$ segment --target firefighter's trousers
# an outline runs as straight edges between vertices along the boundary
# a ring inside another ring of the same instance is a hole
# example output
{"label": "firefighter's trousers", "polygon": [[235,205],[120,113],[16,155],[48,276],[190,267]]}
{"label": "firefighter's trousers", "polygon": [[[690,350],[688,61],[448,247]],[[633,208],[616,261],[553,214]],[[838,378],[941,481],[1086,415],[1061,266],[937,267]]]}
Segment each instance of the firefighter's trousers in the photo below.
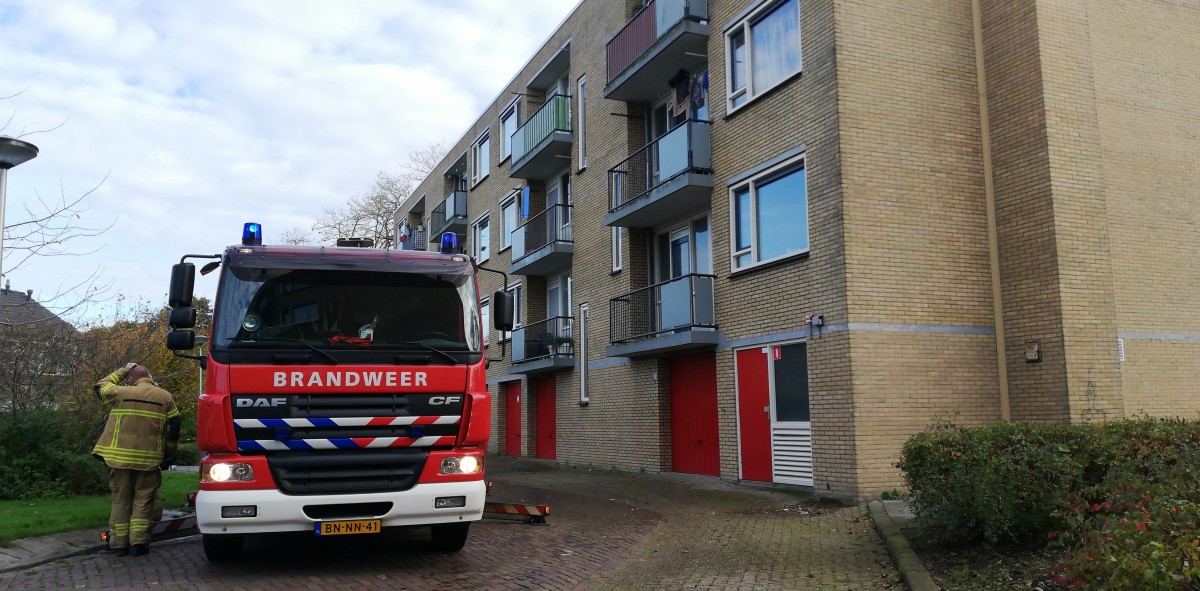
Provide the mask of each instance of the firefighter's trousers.
{"label": "firefighter's trousers", "polygon": [[161,474],[157,467],[151,470],[111,469],[110,474],[110,488],[112,495],[112,503],[109,523],[110,529],[109,548],[114,549],[127,548],[132,544],[150,544],[150,529],[155,519],[157,492],[161,482]]}

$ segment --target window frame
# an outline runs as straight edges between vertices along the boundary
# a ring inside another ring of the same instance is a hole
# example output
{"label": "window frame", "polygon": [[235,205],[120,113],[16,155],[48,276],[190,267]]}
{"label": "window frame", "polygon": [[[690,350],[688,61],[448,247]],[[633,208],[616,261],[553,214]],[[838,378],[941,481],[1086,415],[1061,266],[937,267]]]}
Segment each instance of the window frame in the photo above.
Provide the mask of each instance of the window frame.
{"label": "window frame", "polygon": [[520,97],[512,101],[501,113],[500,118],[501,148],[501,163],[511,158],[512,153],[511,144],[511,134],[507,133],[505,127],[505,122],[511,119],[513,122],[513,134],[521,127],[520,114]]}
{"label": "window frame", "polygon": [[[510,249],[512,245],[512,233],[520,223],[520,206],[516,198],[521,194],[515,191],[500,201],[501,214],[500,219],[500,227],[502,239],[500,252]],[[506,213],[510,208],[513,212],[513,226],[509,229]]]}
{"label": "window frame", "polygon": [[624,232],[622,226],[612,226],[611,230],[610,245],[612,249],[611,261],[612,263],[612,268],[611,272],[615,274],[623,270],[623,258],[622,245]]}
{"label": "window frame", "polygon": [[521,282],[515,282],[510,284],[503,290],[513,295],[513,306],[514,310],[513,327],[513,331],[499,332],[499,342],[509,341],[512,338],[512,334],[522,326],[521,301],[522,294],[524,290]]}
{"label": "window frame", "polygon": [[[480,134],[472,145],[471,172],[471,183],[472,187],[478,184],[487,178],[490,174],[491,163],[490,160],[491,155],[490,142],[490,128]],[[486,166],[481,166],[481,155],[486,156]]]}
{"label": "window frame", "polygon": [[[803,152],[728,186],[730,268],[731,273],[739,273],[792,257],[803,255],[811,252],[812,245],[811,218],[811,203],[809,197],[807,170],[807,153]],[[798,171],[804,175],[805,183],[804,199],[805,211],[805,223],[808,229],[807,242],[804,248],[767,259],[758,260],[759,236],[758,216],[759,212],[757,187]],[[750,247],[738,250],[737,237],[739,219],[736,200],[738,191],[746,187],[749,191],[751,219],[749,221],[750,234]],[[737,257],[747,254],[750,258],[750,263],[741,266],[737,265]]]}
{"label": "window frame", "polygon": [[579,148],[579,171],[585,170],[587,166],[586,143],[586,75],[581,75],[577,81],[578,120]]}
{"label": "window frame", "polygon": [[[472,254],[478,264],[490,260],[491,249],[490,234],[490,212],[486,212],[477,218],[472,224]],[[486,225],[488,235],[486,241],[481,237],[480,233],[481,225]]]}
{"label": "window frame", "polygon": [[[725,27],[724,35],[725,67],[728,74],[725,78],[727,116],[744,108],[765,94],[803,72],[803,35],[801,19],[802,13],[799,0],[766,0],[738,17]],[[796,1],[797,21],[796,49],[798,57],[796,70],[782,75],[777,81],[761,89],[755,87],[753,72],[753,38],[752,27],[762,21],[783,4],[790,1]],[[741,37],[743,44],[744,63],[741,70],[744,74],[745,80],[744,86],[737,89],[733,88],[733,73],[736,66],[732,63],[733,49],[732,40],[736,37]],[[735,105],[735,101],[744,97],[744,102]]]}
{"label": "window frame", "polygon": [[486,347],[490,342],[490,336],[492,331],[491,322],[490,301],[489,297],[480,298],[480,315],[482,324],[483,340],[483,345]]}

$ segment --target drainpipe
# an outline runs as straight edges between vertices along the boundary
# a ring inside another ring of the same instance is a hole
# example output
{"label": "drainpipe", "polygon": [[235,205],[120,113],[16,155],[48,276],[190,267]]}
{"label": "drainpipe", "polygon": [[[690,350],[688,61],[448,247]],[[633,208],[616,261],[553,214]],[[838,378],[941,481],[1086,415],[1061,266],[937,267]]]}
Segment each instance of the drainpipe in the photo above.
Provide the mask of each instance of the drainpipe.
{"label": "drainpipe", "polygon": [[1001,418],[1006,421],[1011,420],[1011,412],[1007,370],[1004,320],[1000,271],[1000,265],[990,129],[981,6],[981,0],[972,0],[972,4],[979,113],[979,118],[981,129],[982,157],[991,276],[998,373],[998,378]]}

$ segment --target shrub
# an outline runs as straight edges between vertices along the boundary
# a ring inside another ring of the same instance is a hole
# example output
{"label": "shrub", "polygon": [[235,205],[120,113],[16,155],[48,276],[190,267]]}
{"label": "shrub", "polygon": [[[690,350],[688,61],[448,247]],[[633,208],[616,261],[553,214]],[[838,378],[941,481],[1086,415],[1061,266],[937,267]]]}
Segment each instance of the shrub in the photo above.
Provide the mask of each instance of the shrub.
{"label": "shrub", "polygon": [[191,466],[195,466],[199,465],[201,455],[198,446],[196,442],[180,442],[176,456],[175,465]]}
{"label": "shrub", "polygon": [[1067,531],[1049,534],[1065,546],[1066,556],[1057,568],[1060,581],[1081,589],[1123,591],[1200,589],[1200,503],[1178,497],[1181,493],[1195,495],[1195,487],[1186,492],[1176,487],[1154,487],[1145,489],[1129,486],[1114,492],[1110,500],[1092,505],[1074,505],[1066,515]]}
{"label": "shrub", "polygon": [[52,498],[88,494],[99,494],[107,491],[107,469],[103,463],[87,455],[76,453],[81,444],[63,435],[71,431],[61,425],[57,414],[50,410],[25,411],[18,415],[8,414],[0,415],[0,499],[15,499]]}
{"label": "shrub", "polygon": [[915,435],[905,445],[900,466],[910,491],[910,502],[927,534],[942,541],[967,542],[985,541],[993,544],[1018,542],[1043,536],[1062,522],[1054,513],[1081,483],[1086,465],[1078,426],[1042,426],[1014,423],[996,423],[987,427],[971,429],[942,425]]}

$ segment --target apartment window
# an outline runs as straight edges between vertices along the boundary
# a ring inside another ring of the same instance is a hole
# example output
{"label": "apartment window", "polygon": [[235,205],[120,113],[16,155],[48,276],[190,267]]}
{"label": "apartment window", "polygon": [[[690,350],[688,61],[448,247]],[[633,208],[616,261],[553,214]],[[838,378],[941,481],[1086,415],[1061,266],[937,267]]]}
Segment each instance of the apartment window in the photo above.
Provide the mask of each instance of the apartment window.
{"label": "apartment window", "polygon": [[[522,287],[519,283],[508,287],[505,290],[513,296],[513,306],[514,312],[513,325],[514,329],[520,327],[522,323],[521,308]],[[511,332],[503,332],[500,336],[500,340],[509,340],[511,337]]]}
{"label": "apartment window", "polygon": [[729,75],[727,79],[727,94],[731,112],[801,71],[802,67],[798,0],[781,0],[764,3],[726,31],[726,52]]}
{"label": "apartment window", "polygon": [[501,114],[502,152],[502,160],[511,156],[512,150],[512,137],[519,125],[519,100],[514,102]]}
{"label": "apartment window", "polygon": [[473,182],[477,183],[488,176],[490,169],[490,147],[489,132],[484,132],[476,142],[473,147],[473,159],[472,178]]}
{"label": "apartment window", "polygon": [[809,230],[806,185],[805,163],[803,156],[770,169],[759,176],[732,187],[730,191],[731,204],[732,268],[735,271],[809,250]]}
{"label": "apartment window", "polygon": [[579,170],[585,169],[587,165],[586,148],[586,127],[585,123],[586,113],[586,76],[581,76],[578,80],[578,91],[577,95],[578,103],[578,122],[579,144]]}
{"label": "apartment window", "polygon": [[623,232],[620,226],[611,227],[612,272],[617,272],[623,269],[623,261],[621,248],[622,236]]}
{"label": "apartment window", "polygon": [[518,227],[518,206],[516,200],[516,194],[510,196],[501,204],[502,214],[502,225],[501,229],[502,235],[502,250],[511,247],[512,237],[512,232]]}
{"label": "apartment window", "polygon": [[473,227],[473,254],[478,262],[483,262],[488,260],[490,256],[490,230],[489,217],[485,215],[476,222]]}
{"label": "apartment window", "polygon": [[482,299],[480,305],[482,326],[483,328],[483,341],[486,346],[490,341],[490,335],[492,330],[490,312],[490,302],[486,299]]}

